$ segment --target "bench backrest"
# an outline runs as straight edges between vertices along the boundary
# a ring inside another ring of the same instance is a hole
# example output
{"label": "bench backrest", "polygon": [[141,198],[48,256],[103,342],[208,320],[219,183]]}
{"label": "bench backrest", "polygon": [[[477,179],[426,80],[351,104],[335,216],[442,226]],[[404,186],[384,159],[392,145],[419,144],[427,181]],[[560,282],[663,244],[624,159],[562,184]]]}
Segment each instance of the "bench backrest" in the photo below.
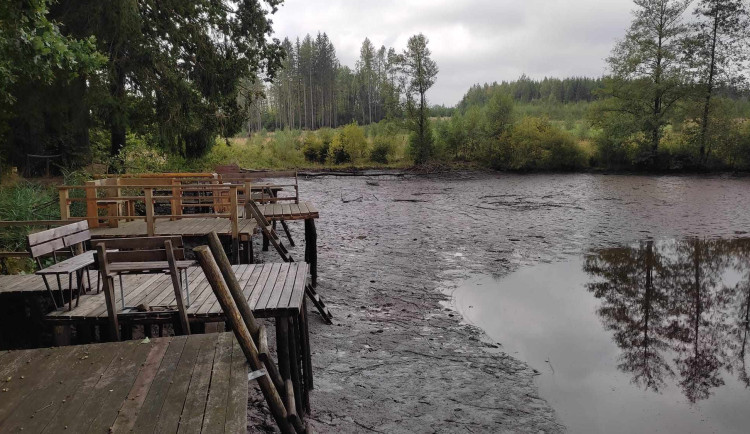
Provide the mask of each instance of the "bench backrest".
{"label": "bench backrest", "polygon": [[73,248],[77,245],[82,245],[84,249],[87,241],[91,240],[91,236],[87,220],[77,222],[27,235],[29,253],[35,259],[51,254],[54,256],[57,251],[64,250],[68,250],[71,254]]}
{"label": "bench backrest", "polygon": [[165,241],[171,241],[173,248],[174,256],[176,260],[184,260],[185,257],[183,241],[181,236],[157,236],[155,237],[113,238],[109,239],[97,239],[91,241],[92,249],[96,249],[97,245],[104,245],[107,251],[107,263],[124,262],[136,262],[167,261],[167,253],[165,249]]}

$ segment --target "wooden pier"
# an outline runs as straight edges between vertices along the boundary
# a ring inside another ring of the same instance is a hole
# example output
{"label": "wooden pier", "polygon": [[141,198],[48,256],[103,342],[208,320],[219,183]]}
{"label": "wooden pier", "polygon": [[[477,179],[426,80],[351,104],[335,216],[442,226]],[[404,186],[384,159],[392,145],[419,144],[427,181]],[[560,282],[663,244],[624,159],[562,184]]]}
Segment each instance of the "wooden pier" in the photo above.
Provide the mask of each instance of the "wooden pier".
{"label": "wooden pier", "polygon": [[0,395],[0,432],[52,433],[57,432],[89,432],[94,433],[149,432],[169,433],[186,432],[221,432],[232,433],[245,432],[247,428],[248,365],[244,354],[232,333],[207,334],[154,339],[147,342],[133,341],[17,351],[0,352],[0,373],[3,380]]}
{"label": "wooden pier", "polygon": [[[303,307],[309,268],[306,263],[237,264],[232,267],[243,290],[244,295],[256,317],[298,317]],[[166,274],[134,274],[122,276],[123,280],[126,310],[118,310],[118,321],[121,325],[174,323],[174,312],[140,310],[135,307],[142,306],[143,310],[151,306],[169,306],[175,304],[175,296],[170,276]],[[190,267],[187,272],[189,283],[191,304],[185,308],[191,325],[225,321],[225,316],[200,267]],[[108,325],[108,314],[104,292],[81,295],[79,305],[71,310],[59,309],[47,315],[44,321],[60,327],[95,325]],[[118,281],[115,297],[115,305],[119,308],[122,304]],[[61,330],[57,334],[68,335],[69,331]]]}

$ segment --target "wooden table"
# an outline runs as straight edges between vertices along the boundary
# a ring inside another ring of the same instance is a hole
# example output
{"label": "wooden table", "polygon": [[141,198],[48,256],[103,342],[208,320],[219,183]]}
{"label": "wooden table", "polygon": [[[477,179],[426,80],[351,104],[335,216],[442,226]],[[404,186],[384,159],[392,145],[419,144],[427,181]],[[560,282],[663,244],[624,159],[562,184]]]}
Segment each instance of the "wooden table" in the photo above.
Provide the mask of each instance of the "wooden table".
{"label": "wooden table", "polygon": [[0,432],[54,433],[63,432],[77,433],[144,432],[175,433],[179,431],[237,433],[246,431],[248,364],[239,345],[231,332],[152,339],[149,343],[133,341],[5,352],[0,353],[0,373],[3,380],[0,395]]}
{"label": "wooden table", "polygon": [[[291,220],[304,220],[305,254],[304,253],[305,262],[310,263],[312,282],[313,286],[317,286],[317,231],[315,225],[315,219],[319,219],[319,211],[311,202],[305,201],[301,201],[298,203],[272,203],[258,204],[258,208],[267,220],[274,222],[274,229],[276,221],[281,221],[285,232],[292,246],[294,246],[291,235],[285,222]],[[263,251],[268,250],[268,241],[264,236],[263,243]]]}
{"label": "wooden table", "polygon": [[[259,318],[274,318],[276,330],[280,369],[302,392],[295,394],[305,400],[298,405],[300,409],[308,407],[308,395],[313,383],[305,293],[309,270],[308,263],[290,263],[245,264],[232,266],[247,301],[255,316]],[[59,345],[67,344],[73,325],[80,331],[92,326],[107,326],[109,317],[103,292],[99,294],[85,294],[81,296],[80,304],[71,310],[57,310],[47,315],[44,320],[55,327],[55,337]],[[176,304],[170,275],[123,275],[125,294],[130,306],[166,306]],[[225,321],[225,316],[200,266],[187,269],[192,303],[186,310],[189,322],[195,324]],[[122,328],[139,324],[149,325],[175,322],[174,312],[152,311],[139,311],[132,308],[118,311],[118,321]],[[115,305],[121,305],[120,298],[116,293]],[[282,347],[289,351],[279,351]]]}

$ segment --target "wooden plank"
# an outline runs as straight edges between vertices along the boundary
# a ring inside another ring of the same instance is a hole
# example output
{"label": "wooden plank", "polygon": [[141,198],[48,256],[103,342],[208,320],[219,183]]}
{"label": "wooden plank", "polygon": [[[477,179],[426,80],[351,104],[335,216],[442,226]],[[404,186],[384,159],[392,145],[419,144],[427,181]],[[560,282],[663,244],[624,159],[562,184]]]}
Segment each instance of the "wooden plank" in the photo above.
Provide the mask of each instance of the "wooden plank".
{"label": "wooden plank", "polygon": [[280,301],[286,280],[290,270],[290,263],[283,263],[281,265],[279,273],[274,283],[271,294],[267,301],[265,306],[261,307],[260,305],[256,308],[263,309],[275,309]]}
{"label": "wooden plank", "polygon": [[[89,400],[92,394],[96,391],[96,387],[103,375],[114,366],[115,362],[131,350],[133,344],[108,343],[87,346],[89,350],[89,358],[83,360],[83,365],[80,370],[83,374],[83,379],[75,389],[65,389],[66,394],[55,411],[50,411],[52,415],[42,433],[58,433],[68,429],[78,418],[78,414],[81,409]],[[95,353],[94,347],[101,348],[102,351],[100,355],[98,349]],[[83,368],[89,361],[87,369]]]}
{"label": "wooden plank", "polygon": [[282,209],[282,219],[287,219],[292,217],[291,207],[290,204],[283,204],[281,205]]}
{"label": "wooden plank", "polygon": [[305,202],[305,204],[307,208],[309,213],[314,214],[319,214],[319,212],[317,208],[310,202]]}
{"label": "wooden plank", "polygon": [[270,298],[281,268],[282,263],[273,263],[268,279],[265,284],[255,307],[251,303],[250,307],[254,310],[262,310],[267,304]]}
{"label": "wooden plank", "polygon": [[[253,264],[242,264],[244,265],[232,266],[232,268],[238,276],[238,282],[244,293],[244,288],[251,279],[253,275],[257,276],[260,272],[261,266],[257,266]],[[212,303],[204,303],[204,304],[197,313],[202,314],[206,314],[214,312],[218,313],[222,311],[218,305],[218,300],[214,297]]]}
{"label": "wooden plank", "polygon": [[290,303],[291,297],[295,288],[297,274],[302,271],[299,263],[291,263],[289,273],[287,277],[283,288],[280,292],[280,296],[275,305],[273,305],[277,308],[288,308]]}
{"label": "wooden plank", "polygon": [[262,265],[261,273],[257,280],[251,289],[247,294],[247,298],[249,306],[253,311],[256,307],[268,280],[272,269],[273,264],[266,263]]}
{"label": "wooden plank", "polygon": [[109,345],[78,346],[73,360],[70,364],[63,366],[59,364],[54,376],[27,396],[2,427],[2,431],[13,432],[21,431],[32,432],[41,432],[56,420],[57,413],[67,404],[69,399],[79,391],[88,377],[100,375],[111,361],[116,353]]}
{"label": "wooden plank", "polygon": [[305,263],[297,263],[299,268],[295,278],[294,289],[289,301],[288,308],[297,311],[300,309],[305,296],[305,286],[307,282],[307,278],[309,267],[309,265]]}
{"label": "wooden plank", "polygon": [[232,350],[232,355],[231,372],[224,431],[226,433],[238,433],[246,431],[247,419],[248,384],[247,377],[249,364],[237,340],[232,338],[233,345]]}
{"label": "wooden plank", "polygon": [[110,432],[129,432],[135,424],[139,412],[145,401],[151,386],[155,379],[167,350],[170,345],[170,339],[155,339],[151,345],[151,348],[144,363],[141,368],[136,379],[125,400],[120,407]]}
{"label": "wooden plank", "polygon": [[3,423],[15,410],[25,397],[38,387],[46,383],[60,367],[72,362],[77,351],[81,351],[73,347],[66,347],[57,349],[47,349],[34,354],[32,358],[20,365],[15,364],[13,369],[5,373],[2,383],[2,393],[0,401],[0,432],[4,432]]}
{"label": "wooden plank", "polygon": [[154,432],[157,421],[171,384],[179,362],[188,341],[188,336],[176,336],[169,339],[170,343],[160,365],[136,418],[135,422],[132,427],[132,432]]}
{"label": "wooden plank", "polygon": [[129,350],[120,356],[101,377],[89,399],[81,408],[76,419],[69,428],[74,432],[90,432],[107,433],[117,416],[119,408],[131,389],[144,362],[154,343],[143,344],[138,341],[127,341],[120,344],[129,346]]}
{"label": "wooden plank", "polygon": [[202,428],[200,427],[196,430],[188,430],[191,432],[214,433],[223,433],[228,407],[228,403],[230,388],[231,369],[233,352],[233,346],[235,339],[233,335],[228,333],[223,333],[219,335],[214,363],[210,380],[210,390],[203,415]]}
{"label": "wooden plank", "polygon": [[164,400],[153,432],[158,433],[173,433],[177,432],[180,422],[180,418],[185,405],[191,381],[199,355],[204,348],[214,342],[216,338],[214,334],[191,335],[186,344],[173,375],[169,389]]}
{"label": "wooden plank", "polygon": [[212,369],[217,352],[219,334],[206,334],[210,339],[203,344],[197,357],[190,381],[179,424],[178,433],[189,433],[200,432],[202,421],[205,411],[206,402],[211,381]]}

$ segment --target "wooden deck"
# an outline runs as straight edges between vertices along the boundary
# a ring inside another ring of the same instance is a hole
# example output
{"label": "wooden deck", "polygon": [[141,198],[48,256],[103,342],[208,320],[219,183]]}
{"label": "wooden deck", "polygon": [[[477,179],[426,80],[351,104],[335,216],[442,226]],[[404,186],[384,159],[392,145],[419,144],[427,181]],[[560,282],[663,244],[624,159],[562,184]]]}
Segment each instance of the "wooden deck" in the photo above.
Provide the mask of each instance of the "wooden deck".
{"label": "wooden deck", "polygon": [[[32,274],[28,274],[26,275],[0,275],[0,294],[26,293],[37,292],[48,293],[42,278],[43,277]],[[57,290],[55,279],[50,279],[50,286]],[[63,279],[63,284],[67,285],[67,279]]]}
{"label": "wooden deck", "polygon": [[152,339],[149,343],[133,341],[29,350],[0,352],[0,373],[3,380],[0,395],[0,432],[56,433],[61,432],[80,433],[158,432],[163,433],[190,432],[218,432],[235,433],[246,432],[248,364],[239,345],[231,332]]}
{"label": "wooden deck", "polygon": [[[159,219],[155,222],[155,235],[205,236],[214,230],[219,235],[232,236],[231,221],[226,218],[199,217],[195,218],[183,218],[176,220]],[[90,232],[94,238],[123,237],[130,237],[147,236],[147,229],[146,222],[141,220],[121,221],[117,228],[107,227],[92,228]],[[249,236],[254,233],[256,226],[255,220],[240,218],[238,221],[239,235]]]}
{"label": "wooden deck", "polygon": [[305,201],[300,201],[298,204],[294,203],[272,203],[264,204],[258,203],[258,207],[263,215],[270,220],[278,220],[282,221],[289,220],[298,220],[315,219],[319,218],[319,211],[311,202]]}
{"label": "wooden deck", "polygon": [[[305,263],[267,263],[265,264],[246,264],[233,266],[244,294],[254,314],[258,317],[269,317],[299,315],[304,298],[309,266]],[[175,296],[170,276],[165,274],[138,274],[134,275],[123,275],[123,285],[125,289],[125,307],[133,307],[141,305],[152,306],[171,306],[175,304]],[[201,268],[191,267],[188,272],[191,305],[186,309],[190,322],[207,322],[224,321],[224,314]],[[79,305],[71,310],[58,310],[48,314],[44,320],[56,324],[91,322],[106,324],[108,317],[104,293],[85,294],[81,296]],[[153,322],[161,319],[171,321],[174,317],[174,312],[142,311],[127,309],[118,313],[119,322]],[[115,279],[115,305],[119,308],[121,304],[119,281]]]}

